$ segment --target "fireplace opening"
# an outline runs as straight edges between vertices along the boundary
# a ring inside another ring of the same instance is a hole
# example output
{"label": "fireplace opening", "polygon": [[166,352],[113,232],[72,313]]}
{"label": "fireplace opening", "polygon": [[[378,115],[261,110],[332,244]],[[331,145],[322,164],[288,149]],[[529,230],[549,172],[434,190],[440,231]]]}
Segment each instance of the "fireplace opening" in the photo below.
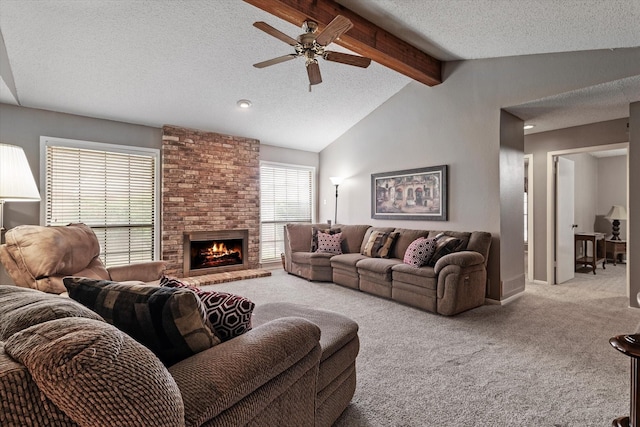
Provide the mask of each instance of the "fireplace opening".
{"label": "fireplace opening", "polygon": [[221,272],[248,269],[248,230],[220,230],[222,231],[194,232],[184,234],[184,273],[186,277]]}
{"label": "fireplace opening", "polygon": [[243,261],[242,244],[242,239],[229,239],[225,240],[214,240],[191,242],[190,262],[192,270],[204,268],[212,268],[233,265],[242,265]]}

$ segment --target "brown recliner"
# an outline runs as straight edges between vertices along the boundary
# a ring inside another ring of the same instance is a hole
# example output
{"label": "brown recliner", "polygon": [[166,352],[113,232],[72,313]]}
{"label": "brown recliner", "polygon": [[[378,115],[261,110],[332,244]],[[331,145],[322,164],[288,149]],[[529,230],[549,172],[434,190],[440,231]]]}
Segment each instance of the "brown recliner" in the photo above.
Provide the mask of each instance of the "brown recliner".
{"label": "brown recliner", "polygon": [[117,281],[136,280],[146,282],[153,282],[160,279],[165,267],[165,262],[157,261],[138,263],[122,266],[106,268],[99,258],[100,246],[93,229],[82,223],[58,227],[50,227],[31,225],[22,225],[9,230],[5,235],[6,243],[0,246],[0,261],[16,285],[52,293],[62,293],[67,291],[61,279],[66,276],[78,276]]}

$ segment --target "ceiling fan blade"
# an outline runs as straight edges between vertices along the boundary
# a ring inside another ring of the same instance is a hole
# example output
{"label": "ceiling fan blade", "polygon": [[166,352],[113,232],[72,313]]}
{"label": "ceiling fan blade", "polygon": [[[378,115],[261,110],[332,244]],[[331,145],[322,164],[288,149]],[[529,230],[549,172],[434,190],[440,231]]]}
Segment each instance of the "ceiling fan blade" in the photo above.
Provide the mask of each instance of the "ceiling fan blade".
{"label": "ceiling fan blade", "polygon": [[341,15],[339,15],[334,18],[316,38],[316,42],[322,46],[326,46],[334,41],[338,38],[344,33],[353,27],[352,22],[347,18]]}
{"label": "ceiling fan blade", "polygon": [[371,59],[369,58],[332,51],[325,51],[323,58],[326,60],[345,64],[359,67],[366,68],[370,65]]}
{"label": "ceiling fan blade", "polygon": [[310,85],[315,85],[321,83],[322,81],[321,75],[318,63],[314,61],[307,64],[307,71],[309,79]]}
{"label": "ceiling fan blade", "polygon": [[293,54],[288,54],[290,55],[286,55],[279,57],[275,58],[265,61],[254,64],[253,66],[257,68],[263,68],[290,60],[295,58],[299,55]]}
{"label": "ceiling fan blade", "polygon": [[276,29],[270,25],[262,21],[258,21],[253,24],[253,26],[280,40],[292,46],[296,46],[299,42],[297,40],[287,35]]}

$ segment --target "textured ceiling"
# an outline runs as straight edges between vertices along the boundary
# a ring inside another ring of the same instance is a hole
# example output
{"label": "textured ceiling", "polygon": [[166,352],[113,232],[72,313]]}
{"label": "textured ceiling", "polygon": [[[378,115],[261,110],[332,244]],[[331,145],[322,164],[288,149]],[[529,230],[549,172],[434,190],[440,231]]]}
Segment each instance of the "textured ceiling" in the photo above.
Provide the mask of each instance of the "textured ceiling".
{"label": "textured ceiling", "polygon": [[[11,67],[18,97],[16,102],[5,81],[0,81],[0,102],[153,126],[171,124],[255,138],[269,144],[318,152],[406,85],[409,79],[375,63],[365,69],[321,61],[323,81],[310,92],[302,58],[257,70],[251,64],[289,53],[290,47],[251,26],[254,21],[263,20],[294,38],[302,30],[239,0],[201,1],[197,0],[113,1],[81,0],[0,0],[0,30],[5,41],[7,57],[0,56]],[[567,51],[640,46],[640,0],[590,0],[339,0],[338,2],[416,46],[443,60],[480,58]],[[563,112],[566,120],[572,107],[597,100],[609,113],[631,97],[637,97],[638,80],[598,88],[539,101],[545,115],[536,115],[529,104],[513,109],[537,121],[535,131],[566,126],[556,113]],[[240,111],[235,101],[245,98],[253,101],[253,108]],[[588,122],[609,119],[592,113]],[[586,117],[584,109],[577,114]]]}

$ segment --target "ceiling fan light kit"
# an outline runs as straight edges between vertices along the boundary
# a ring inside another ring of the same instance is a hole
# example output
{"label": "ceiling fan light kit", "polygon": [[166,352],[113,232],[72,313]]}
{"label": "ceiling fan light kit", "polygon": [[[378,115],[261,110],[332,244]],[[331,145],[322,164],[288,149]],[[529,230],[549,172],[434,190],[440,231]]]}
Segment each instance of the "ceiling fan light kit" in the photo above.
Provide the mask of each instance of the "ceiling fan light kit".
{"label": "ceiling fan light kit", "polygon": [[282,56],[254,64],[255,68],[263,68],[290,60],[301,56],[304,57],[309,81],[309,91],[311,86],[321,83],[322,79],[317,58],[320,57],[328,61],[365,68],[370,65],[372,59],[344,53],[325,50],[326,46],[336,40],[354,26],[350,20],[338,14],[321,32],[317,34],[318,26],[317,22],[307,19],[302,25],[303,34],[294,39],[264,22],[260,21],[252,24],[257,28],[278,39],[294,47],[295,53]]}

